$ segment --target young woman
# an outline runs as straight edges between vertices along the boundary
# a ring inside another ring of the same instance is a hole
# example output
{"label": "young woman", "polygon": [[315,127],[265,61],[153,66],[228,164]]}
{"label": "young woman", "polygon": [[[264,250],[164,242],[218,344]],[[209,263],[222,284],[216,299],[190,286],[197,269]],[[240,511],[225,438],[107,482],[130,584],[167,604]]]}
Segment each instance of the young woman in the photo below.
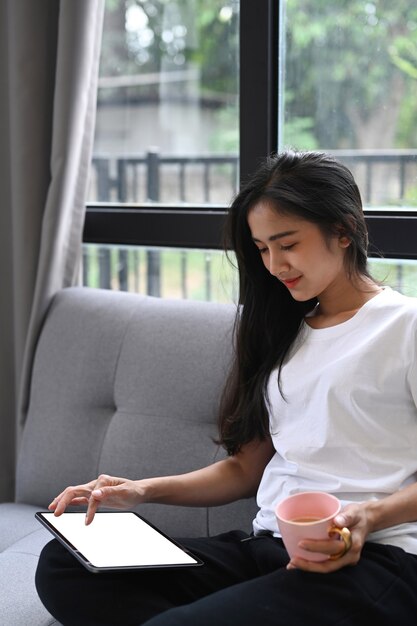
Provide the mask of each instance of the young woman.
{"label": "young woman", "polygon": [[[205,566],[177,571],[134,572],[92,576],[53,540],[43,549],[36,576],[37,590],[46,607],[63,625],[71,625],[224,626],[237,623],[243,626],[304,626],[312,624],[351,626],[385,625],[415,626],[417,611],[417,301],[373,281],[367,269],[367,234],[359,191],[349,170],[327,154],[287,152],[268,158],[233,201],[227,226],[227,242],[236,254],[240,278],[240,301],[236,321],[236,358],[220,405],[219,440],[229,453],[225,460],[186,475],[136,480],[103,476],[89,483],[65,489],[49,506],[59,516],[69,504],[88,504],[87,520],[90,524],[99,505],[130,509],[143,501],[195,505],[218,505],[257,493],[259,511],[253,523],[253,536],[235,530],[218,537],[179,540],[203,559]],[[275,504],[291,493],[321,490],[335,494],[344,505],[334,524],[350,529],[351,541],[342,547],[337,539],[302,542],[305,549],[328,553],[329,560],[318,562],[288,557],[278,533],[274,512]]]}

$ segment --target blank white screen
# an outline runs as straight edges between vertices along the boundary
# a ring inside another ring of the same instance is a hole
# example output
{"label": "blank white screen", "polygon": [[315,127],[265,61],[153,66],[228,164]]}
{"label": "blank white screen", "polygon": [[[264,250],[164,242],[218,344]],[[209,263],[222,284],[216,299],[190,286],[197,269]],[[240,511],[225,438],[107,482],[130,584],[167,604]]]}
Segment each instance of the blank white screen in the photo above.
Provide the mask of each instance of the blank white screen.
{"label": "blank white screen", "polygon": [[56,518],[52,513],[41,513],[94,567],[123,567],[175,565],[196,564],[196,560],[161,534],[132,512],[97,512],[93,521],[89,526],[85,526],[85,513],[65,513]]}

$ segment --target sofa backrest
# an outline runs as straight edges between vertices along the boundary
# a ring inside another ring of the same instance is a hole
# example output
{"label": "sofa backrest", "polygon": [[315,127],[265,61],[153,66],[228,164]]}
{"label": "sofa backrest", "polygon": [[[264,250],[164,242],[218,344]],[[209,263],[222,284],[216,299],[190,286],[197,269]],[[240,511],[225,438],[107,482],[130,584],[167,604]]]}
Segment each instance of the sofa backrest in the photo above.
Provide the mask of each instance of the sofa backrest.
{"label": "sofa backrest", "polygon": [[[16,500],[44,508],[66,485],[83,483],[103,473],[133,478],[186,472],[213,462],[224,454],[212,440],[216,435],[216,410],[231,356],[234,307],[230,305],[180,300],[169,300],[99,289],[69,288],[58,293],[50,308],[37,346],[31,386],[29,410],[20,449],[17,472]],[[249,529],[255,509],[254,500],[250,500],[212,509],[154,505],[143,505],[137,510],[164,530],[176,536],[193,536],[218,533],[231,527]]]}

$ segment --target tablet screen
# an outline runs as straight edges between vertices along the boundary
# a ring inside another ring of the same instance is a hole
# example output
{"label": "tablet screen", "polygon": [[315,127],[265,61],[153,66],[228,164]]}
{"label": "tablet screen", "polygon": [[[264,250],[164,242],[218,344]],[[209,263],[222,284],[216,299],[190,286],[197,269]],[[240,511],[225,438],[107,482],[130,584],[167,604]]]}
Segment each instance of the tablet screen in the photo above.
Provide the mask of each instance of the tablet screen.
{"label": "tablet screen", "polygon": [[159,567],[174,567],[196,565],[202,565],[201,561],[136,513],[116,511],[118,512],[97,512],[92,523],[86,527],[85,522],[85,513],[79,512],[67,512],[56,518],[52,512],[36,512],[37,519],[52,532],[57,539],[68,549],[89,569],[93,571],[126,568]]}

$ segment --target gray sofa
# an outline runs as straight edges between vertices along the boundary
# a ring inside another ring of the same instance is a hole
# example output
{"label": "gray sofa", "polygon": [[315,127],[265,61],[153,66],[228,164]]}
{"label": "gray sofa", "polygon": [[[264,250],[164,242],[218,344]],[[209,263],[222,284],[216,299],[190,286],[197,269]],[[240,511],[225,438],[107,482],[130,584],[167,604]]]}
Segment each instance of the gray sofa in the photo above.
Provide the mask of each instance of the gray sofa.
{"label": "gray sofa", "polygon": [[[34,584],[34,576],[39,552],[51,536],[34,518],[34,512],[45,509],[55,495],[68,485],[85,482],[103,472],[132,478],[188,471],[216,461],[224,453],[211,441],[216,432],[216,407],[231,355],[231,331],[234,311],[232,306],[201,302],[169,300],[89,288],[69,288],[58,293],[49,310],[37,348],[31,387],[29,412],[18,459],[15,502],[0,504],[0,624],[6,626],[44,626],[56,623],[39,601]],[[252,499],[226,506],[207,509],[144,504],[137,510],[172,536],[212,535],[230,528],[250,529],[256,503]]]}

